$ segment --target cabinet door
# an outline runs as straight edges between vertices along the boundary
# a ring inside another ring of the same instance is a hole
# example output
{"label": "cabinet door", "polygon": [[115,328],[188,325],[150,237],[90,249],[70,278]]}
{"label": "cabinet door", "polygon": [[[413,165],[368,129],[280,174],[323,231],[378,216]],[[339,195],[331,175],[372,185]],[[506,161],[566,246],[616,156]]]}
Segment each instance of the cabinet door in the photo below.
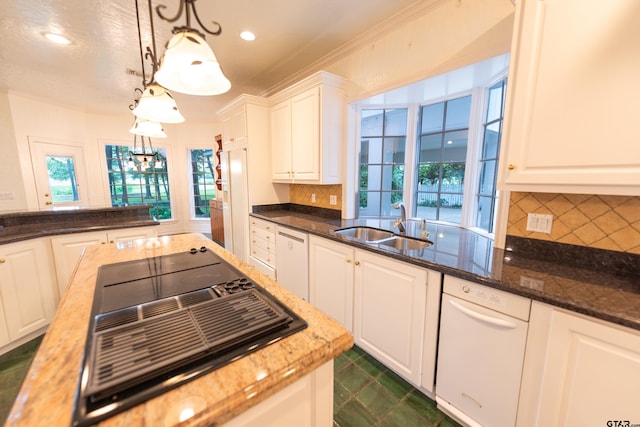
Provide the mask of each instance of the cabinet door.
{"label": "cabinet door", "polygon": [[0,294],[10,340],[15,340],[48,325],[52,318],[55,311],[55,296],[53,278],[53,273],[50,262],[51,257],[49,249],[43,240],[37,239],[24,242],[3,245],[0,249]]}
{"label": "cabinet door", "polygon": [[637,45],[640,35],[640,26],[630,16],[638,16],[640,10],[637,0],[596,1],[568,0],[548,1],[525,0],[517,2],[509,81],[503,152],[501,156],[502,181],[511,189],[523,191],[567,192],[592,194],[596,187],[599,194],[619,194],[640,195],[640,146],[637,139],[637,101],[640,97],[640,50]]}
{"label": "cabinet door", "polygon": [[9,336],[9,332],[7,326],[7,320],[6,315],[3,308],[3,303],[0,294],[0,348],[7,344],[11,342],[11,340]]}
{"label": "cabinet door", "polygon": [[105,244],[108,242],[106,232],[91,232],[89,233],[79,233],[55,237],[51,239],[51,243],[55,265],[59,294],[61,298],[75,269],[81,255],[85,248],[92,245]]}
{"label": "cabinet door", "polygon": [[246,114],[245,109],[242,107],[235,110],[227,116],[223,118],[222,122],[223,132],[223,143],[225,149],[230,149],[246,143],[247,136],[246,119]]}
{"label": "cabinet door", "polygon": [[272,166],[272,180],[290,180],[292,176],[291,153],[291,105],[289,101],[285,101],[271,108],[271,144]]}
{"label": "cabinet door", "polygon": [[628,425],[640,419],[637,388],[640,383],[640,332],[571,313],[533,302],[518,415],[518,426],[547,426],[610,425],[609,420],[628,420],[617,425]]}
{"label": "cabinet door", "polygon": [[427,279],[426,270],[363,251],[356,250],[355,285],[354,337],[356,344],[415,385],[419,387],[421,370],[424,332]]}
{"label": "cabinet door", "polygon": [[319,94],[320,88],[316,87],[294,97],[291,103],[292,149],[292,168],[295,180],[320,180],[320,114],[319,109],[320,101]]}
{"label": "cabinet door", "polygon": [[309,258],[310,262],[309,269],[310,303],[337,321],[350,332],[353,332],[353,295],[354,291],[353,282],[354,249],[346,245],[334,242],[314,236],[309,237]]}

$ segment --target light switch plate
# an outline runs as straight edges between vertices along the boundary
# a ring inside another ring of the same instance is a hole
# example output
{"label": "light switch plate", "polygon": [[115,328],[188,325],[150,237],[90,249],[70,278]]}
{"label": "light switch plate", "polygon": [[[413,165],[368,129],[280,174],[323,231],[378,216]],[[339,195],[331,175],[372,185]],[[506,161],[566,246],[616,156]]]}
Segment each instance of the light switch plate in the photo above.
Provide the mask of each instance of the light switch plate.
{"label": "light switch plate", "polygon": [[337,196],[335,195],[330,195],[329,198],[329,204],[332,205],[336,205],[337,203]]}
{"label": "light switch plate", "polygon": [[536,232],[547,233],[547,234],[551,233],[553,219],[553,215],[543,214],[539,214],[529,213],[528,216],[526,230]]}

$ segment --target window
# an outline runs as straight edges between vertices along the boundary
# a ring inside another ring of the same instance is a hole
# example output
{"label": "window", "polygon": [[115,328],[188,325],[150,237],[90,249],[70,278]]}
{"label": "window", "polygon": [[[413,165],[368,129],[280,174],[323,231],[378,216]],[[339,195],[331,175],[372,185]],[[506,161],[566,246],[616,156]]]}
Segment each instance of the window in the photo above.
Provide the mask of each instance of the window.
{"label": "window", "polygon": [[363,217],[378,217],[391,216],[391,210],[394,204],[402,201],[403,196],[406,134],[407,126],[407,109],[372,109],[362,111],[360,152],[359,215]]}
{"label": "window", "polygon": [[74,160],[73,156],[62,156],[49,155],[45,156],[51,194],[51,200],[53,204],[75,202],[79,200],[76,175],[75,171]]}
{"label": "window", "polygon": [[418,217],[432,220],[440,220],[460,224],[462,217],[462,206],[469,131],[469,125],[471,106],[471,95],[424,106],[420,110],[418,145],[418,171],[415,202],[416,207],[414,211]]}
{"label": "window", "polygon": [[114,145],[105,145],[111,204],[115,206],[138,205],[147,204],[152,205],[150,212],[158,220],[172,219],[166,150],[157,148],[157,154],[153,156],[136,156],[132,154],[133,147]]}
{"label": "window", "polygon": [[215,199],[216,189],[214,176],[213,153],[213,149],[190,149],[192,185],[192,205],[194,212],[196,218],[210,218],[210,210],[209,199]]}
{"label": "window", "polygon": [[480,176],[477,194],[477,205],[476,226],[490,233],[494,232],[496,202],[497,198],[496,189],[497,169],[504,114],[504,104],[506,88],[506,79],[489,88],[486,114],[483,127],[484,129],[482,147],[480,158]]}

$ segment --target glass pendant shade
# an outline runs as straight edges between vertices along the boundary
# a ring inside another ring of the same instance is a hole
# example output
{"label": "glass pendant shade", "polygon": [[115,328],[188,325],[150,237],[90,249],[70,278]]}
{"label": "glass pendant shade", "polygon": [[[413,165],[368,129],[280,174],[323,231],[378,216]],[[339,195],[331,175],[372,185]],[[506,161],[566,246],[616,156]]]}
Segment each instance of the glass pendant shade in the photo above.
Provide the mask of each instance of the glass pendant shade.
{"label": "glass pendant shade", "polygon": [[180,114],[175,101],[169,92],[163,87],[156,83],[151,83],[145,89],[139,100],[137,105],[132,111],[135,116],[145,120],[163,123],[181,123],[185,121],[184,117]]}
{"label": "glass pendant shade", "polygon": [[156,81],[168,89],[173,91],[191,95],[217,95],[227,92],[231,86],[230,81],[225,77],[213,52],[204,39],[196,31],[187,30],[176,33],[167,44],[167,48],[160,62],[160,66],[155,75]]}
{"label": "glass pendant shade", "polygon": [[129,132],[133,134],[149,137],[158,138],[166,138],[167,136],[163,128],[161,123],[144,119],[137,117],[133,125],[130,129]]}

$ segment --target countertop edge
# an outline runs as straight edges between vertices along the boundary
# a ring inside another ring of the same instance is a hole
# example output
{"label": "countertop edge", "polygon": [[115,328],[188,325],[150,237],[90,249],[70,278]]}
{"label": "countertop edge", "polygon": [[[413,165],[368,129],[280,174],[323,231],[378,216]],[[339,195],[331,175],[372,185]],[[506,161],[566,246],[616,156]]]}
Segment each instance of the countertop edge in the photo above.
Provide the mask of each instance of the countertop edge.
{"label": "countertop edge", "polygon": [[324,218],[313,219],[309,214],[302,215],[291,212],[283,213],[283,218],[287,216],[299,217],[309,221],[316,221],[324,226],[323,230],[315,229],[311,227],[302,228],[281,219],[271,211],[271,215],[262,215],[258,213],[250,213],[251,216],[277,224],[311,234],[360,249],[449,275],[470,281],[553,306],[589,316],[635,330],[640,330],[640,318],[632,318],[595,309],[589,306],[588,301],[562,301],[530,288],[510,286],[501,280],[440,264],[436,262],[421,259],[395,252],[380,249],[378,246],[352,240],[328,231],[326,229],[335,230],[345,226],[344,222],[340,225],[335,225],[335,221],[331,221]]}

